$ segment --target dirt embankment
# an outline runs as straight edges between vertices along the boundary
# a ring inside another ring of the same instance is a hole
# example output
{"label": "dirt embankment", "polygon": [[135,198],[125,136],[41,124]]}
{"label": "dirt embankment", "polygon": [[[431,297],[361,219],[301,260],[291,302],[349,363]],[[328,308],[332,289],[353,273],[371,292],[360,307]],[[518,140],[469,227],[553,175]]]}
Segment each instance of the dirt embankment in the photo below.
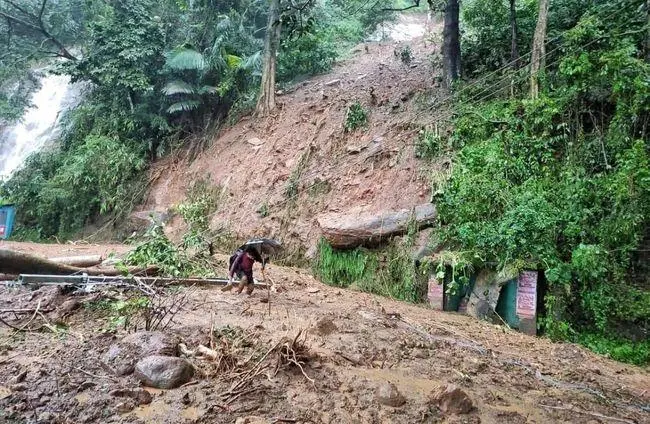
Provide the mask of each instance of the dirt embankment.
{"label": "dirt embankment", "polygon": [[[221,199],[218,212],[212,217],[211,228],[225,228],[243,238],[255,234],[280,238],[288,245],[310,247],[320,237],[315,217],[320,213],[344,211],[353,208],[374,212],[413,207],[429,200],[429,183],[425,164],[414,156],[414,144],[420,129],[433,121],[432,112],[423,112],[423,104],[446,94],[436,86],[435,78],[439,71],[431,66],[430,55],[440,47],[426,40],[441,29],[439,23],[427,25],[425,16],[409,15],[398,29],[398,39],[413,38],[407,41],[370,42],[356,48],[349,58],[336,65],[331,73],[309,79],[278,98],[280,108],[271,116],[262,120],[246,117],[232,127],[225,129],[212,142],[212,146],[190,163],[171,157],[156,163],[151,172],[156,179],[145,203],[139,210],[164,212],[170,207],[183,201],[188,185],[200,178],[207,178],[214,184],[225,188],[226,196]],[[368,127],[347,133],[344,126],[347,108],[358,101],[368,113]],[[411,50],[411,61],[403,64],[399,53],[407,45]],[[181,223],[177,218],[168,227],[170,234],[180,234]],[[296,195],[286,188],[295,183]],[[429,31],[422,37],[426,25]]]}
{"label": "dirt embankment", "polygon": [[[111,373],[101,362],[110,345],[124,337],[126,332],[104,333],[111,313],[89,306],[73,309],[70,299],[81,301],[98,296],[93,293],[79,296],[61,295],[54,287],[35,290],[0,288],[0,310],[41,307],[45,314],[24,314],[20,321],[6,312],[0,316],[20,328],[25,324],[40,331],[18,333],[0,324],[0,422],[17,423],[280,423],[399,423],[434,422],[505,423],[606,422],[649,423],[650,375],[647,369],[616,363],[577,346],[530,337],[456,314],[443,313],[366,294],[324,286],[299,269],[271,267],[268,273],[279,289],[271,293],[270,308],[265,290],[248,297],[224,293],[214,288],[180,289],[188,295],[188,302],[165,333],[176,336],[192,350],[202,343],[228,355],[217,360],[189,358],[196,370],[191,384],[172,390],[146,389],[150,402],[140,405],[124,393],[140,393],[140,384],[132,375],[120,377]],[[303,370],[280,358],[277,348],[301,333],[298,358]],[[43,327],[47,319],[54,329]]]}

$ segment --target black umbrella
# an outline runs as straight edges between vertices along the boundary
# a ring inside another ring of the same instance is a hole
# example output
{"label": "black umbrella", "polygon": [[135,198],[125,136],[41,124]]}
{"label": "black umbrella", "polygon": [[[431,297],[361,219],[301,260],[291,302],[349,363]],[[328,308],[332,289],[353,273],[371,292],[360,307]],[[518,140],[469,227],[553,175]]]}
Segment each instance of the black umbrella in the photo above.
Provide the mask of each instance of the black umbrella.
{"label": "black umbrella", "polygon": [[274,239],[260,238],[255,238],[248,241],[238,249],[251,253],[256,261],[263,263],[263,258],[275,256],[281,252],[283,248],[280,242]]}

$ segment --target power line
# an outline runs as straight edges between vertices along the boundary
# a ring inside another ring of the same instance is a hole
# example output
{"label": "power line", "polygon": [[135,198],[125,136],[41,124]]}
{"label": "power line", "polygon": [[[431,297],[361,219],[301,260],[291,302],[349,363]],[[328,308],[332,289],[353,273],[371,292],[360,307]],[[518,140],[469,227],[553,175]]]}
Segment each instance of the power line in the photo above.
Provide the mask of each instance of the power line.
{"label": "power line", "polygon": [[[465,101],[468,102],[481,102],[491,97],[495,94],[503,89],[502,83],[508,79],[512,79],[512,82],[521,80],[530,76],[524,67],[517,70],[520,75],[513,78],[513,74],[506,74]],[[325,172],[338,168],[339,171],[348,171],[353,168],[361,165],[371,158],[367,156],[361,156],[360,160],[350,163],[348,162],[345,166],[341,167],[340,159],[350,155],[347,153],[341,153],[333,158],[338,161],[327,166],[302,175],[296,182],[300,183]],[[456,96],[485,80],[496,73],[508,68],[514,61],[511,62],[464,87],[457,93],[448,96],[429,108],[430,109],[444,104],[451,100]],[[302,193],[299,191],[282,200],[269,206],[274,208],[283,206],[299,197]],[[572,49],[572,51],[585,48],[611,35],[612,34],[604,34]],[[267,193],[267,196],[270,197],[286,190],[286,183],[285,186],[279,187]],[[540,57],[546,58],[564,46],[557,46]],[[455,111],[447,111],[437,118],[442,119],[454,116]],[[546,65],[550,67],[558,63],[563,59],[561,57]],[[302,188],[307,190],[316,186],[320,182],[315,182]],[[545,46],[560,39],[563,36],[559,36],[546,42]],[[610,18],[620,12],[620,9],[606,16],[604,19]],[[418,143],[410,143],[402,146],[414,146]],[[615,28],[618,30],[622,29],[627,23]],[[634,6],[624,0],[619,3],[628,3],[628,6]],[[495,87],[496,89],[486,94],[484,94]]]}

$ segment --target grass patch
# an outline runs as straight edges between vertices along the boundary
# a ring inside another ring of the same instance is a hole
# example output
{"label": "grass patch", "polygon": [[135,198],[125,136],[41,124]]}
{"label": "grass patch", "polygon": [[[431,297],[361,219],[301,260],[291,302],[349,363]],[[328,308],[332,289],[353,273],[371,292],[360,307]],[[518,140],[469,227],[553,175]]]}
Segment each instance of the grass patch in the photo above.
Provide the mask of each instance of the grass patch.
{"label": "grass patch", "polygon": [[351,287],[366,292],[404,301],[415,303],[423,301],[426,295],[429,267],[416,268],[411,256],[411,244],[408,239],[401,241],[394,240],[387,247],[372,250],[361,248],[356,248],[352,250],[341,250],[333,249],[323,238],[319,243],[318,254],[313,266],[314,274],[320,278],[326,284],[338,287]]}
{"label": "grass patch", "polygon": [[344,128],[346,132],[351,132],[357,129],[366,127],[368,123],[368,113],[358,101],[348,107],[346,115],[346,119],[344,124]]}
{"label": "grass patch", "polygon": [[600,335],[587,333],[578,336],[578,343],[583,345],[593,351],[599,354],[604,355],[618,361],[642,366],[650,364],[650,340],[646,340],[638,342],[634,342]]}

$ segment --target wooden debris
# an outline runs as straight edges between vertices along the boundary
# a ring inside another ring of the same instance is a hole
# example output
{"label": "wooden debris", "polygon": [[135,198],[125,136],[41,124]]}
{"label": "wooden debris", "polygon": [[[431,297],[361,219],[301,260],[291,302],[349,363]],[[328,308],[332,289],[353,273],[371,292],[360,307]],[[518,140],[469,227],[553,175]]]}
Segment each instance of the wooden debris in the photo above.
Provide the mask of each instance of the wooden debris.
{"label": "wooden debris", "polygon": [[[122,275],[125,270],[114,267],[90,267],[86,268],[68,265],[23,252],[20,252],[7,249],[0,249],[0,273],[9,274],[23,274],[27,273],[61,275],[82,274],[111,276]],[[131,274],[141,274],[154,275],[158,271],[157,267],[150,267],[146,268],[136,267],[128,267],[126,270]]]}
{"label": "wooden debris", "polygon": [[73,266],[78,267],[93,267],[98,265],[102,263],[102,259],[101,255],[82,255],[84,256],[61,257],[49,258],[50,261],[65,265]]}

